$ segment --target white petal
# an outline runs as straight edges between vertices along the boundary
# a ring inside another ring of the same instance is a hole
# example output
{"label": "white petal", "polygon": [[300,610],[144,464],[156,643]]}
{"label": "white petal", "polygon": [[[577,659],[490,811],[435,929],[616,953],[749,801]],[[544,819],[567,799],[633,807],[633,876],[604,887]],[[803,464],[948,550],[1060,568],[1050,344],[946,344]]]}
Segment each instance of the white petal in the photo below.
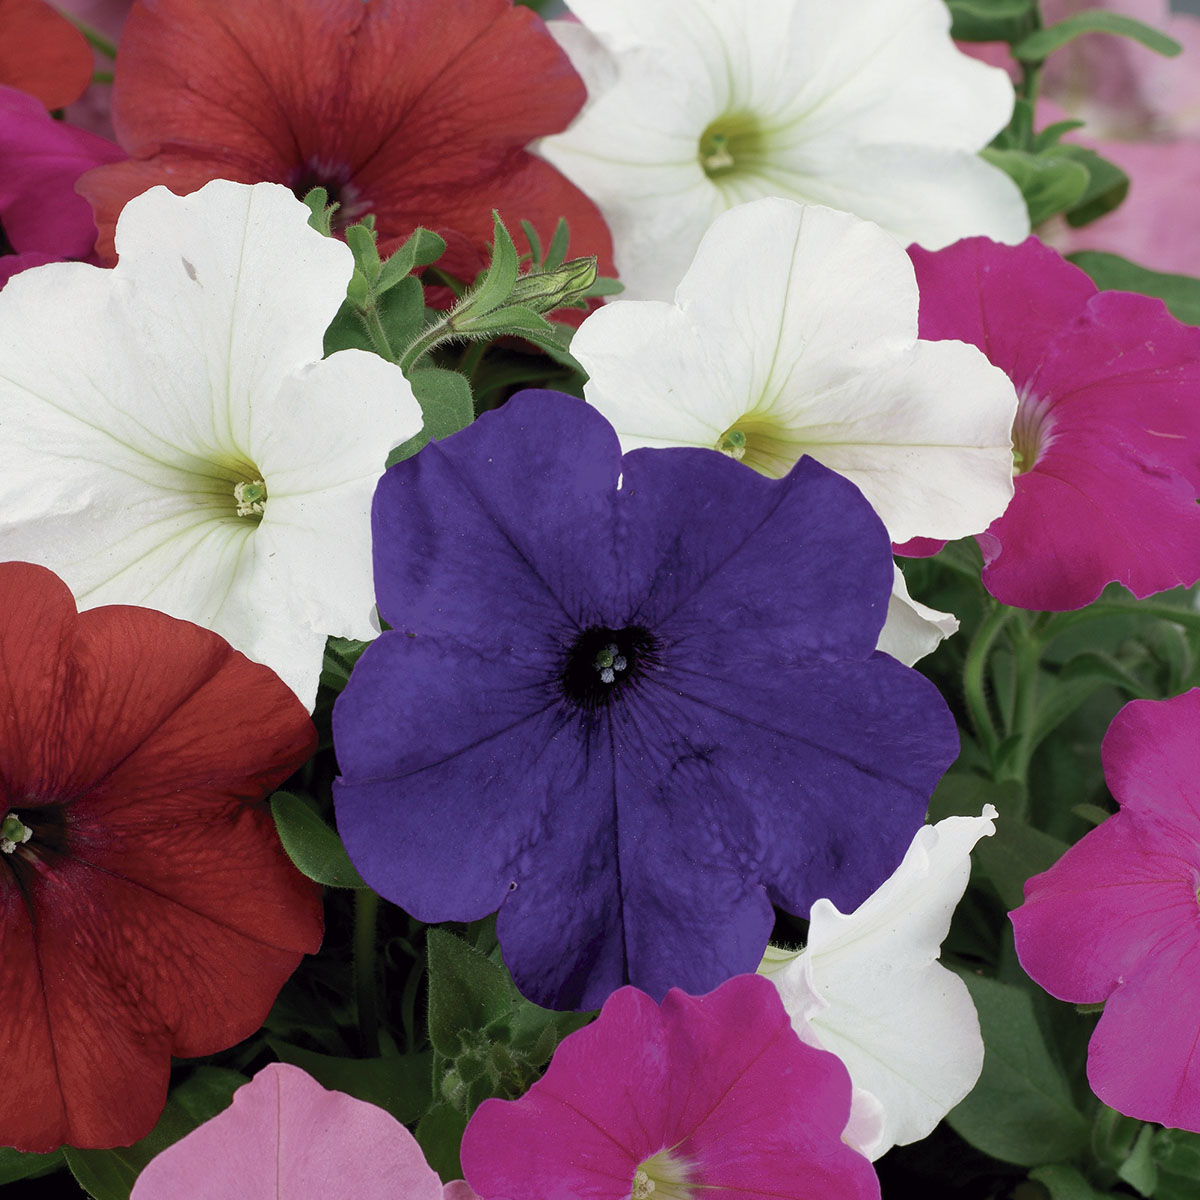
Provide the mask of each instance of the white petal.
{"label": "white petal", "polygon": [[[767,195],[823,203],[871,218],[903,240],[937,248],[974,233],[1014,242],[1029,233],[1028,217],[1018,189],[1007,176],[975,155],[1008,120],[1014,100],[1008,76],[960,54],[949,37],[949,14],[942,0],[658,0],[573,0],[571,7],[590,35],[567,33],[560,40],[588,81],[589,102],[566,132],[542,140],[538,150],[596,201],[613,231],[616,263],[629,299],[668,297],[709,221],[725,208]],[[701,137],[715,121],[747,117],[759,129],[758,148],[741,150],[741,167],[709,176],[700,161]]]}
{"label": "white petal", "polygon": [[[380,631],[374,612],[370,514],[373,494],[389,450],[418,433],[422,425],[421,409],[400,369],[370,353],[347,349],[291,375],[282,384],[275,403],[255,410],[253,448],[267,486],[268,504],[256,537],[258,570],[256,585],[264,595],[290,596],[291,619],[318,633],[368,640]],[[314,428],[322,431],[321,456],[314,461],[310,442]],[[336,421],[330,421],[331,397],[337,397]]]}
{"label": "white petal", "polygon": [[731,209],[714,222],[676,293],[675,306],[653,301],[615,301],[587,318],[573,339],[572,351],[590,374],[584,395],[613,424],[625,447],[684,445],[716,447],[723,434],[736,426],[749,438],[744,461],[768,475],[782,476],[806,453],[855,482],[898,542],[918,536],[954,539],[982,531],[1003,512],[1013,493],[1010,431],[1018,404],[1013,383],[976,348],[960,342],[917,342],[918,291],[908,254],[891,236],[850,214],[769,198]]}
{"label": "white petal", "polygon": [[[84,608],[114,602],[146,605],[211,628],[249,656],[274,668],[311,708],[327,632],[367,636],[372,628],[367,511],[388,450],[420,428],[419,409],[398,368],[356,351],[320,362],[324,329],[343,299],[352,261],[348,249],[307,226],[307,210],[284,187],[216,182],[183,199],[158,187],[127,205],[118,227],[119,264],[111,272],[69,263],[25,271],[0,293],[0,409],[7,468],[0,479],[0,557],[40,562],[59,572]],[[256,477],[268,480],[267,512],[261,522],[235,514],[234,487]]]}
{"label": "white petal", "polygon": [[941,641],[957,632],[960,621],[952,614],[940,612],[913,600],[909,594],[902,571],[896,565],[892,593],[889,599],[887,616],[876,647],[909,667],[933,651]]}
{"label": "white petal", "polygon": [[[875,1158],[892,1146],[921,1139],[972,1088],[982,1066],[983,1046],[973,1005],[962,981],[937,962],[940,946],[970,874],[969,853],[980,837],[993,834],[996,810],[988,804],[979,818],[952,817],[919,831],[897,872],[852,914],[843,916],[828,900],[818,900],[811,909],[808,945],[804,953],[812,984],[829,1007],[809,1018],[822,1046],[842,1058],[856,1087],[868,1092],[882,1104],[886,1115],[883,1133],[867,1150]],[[799,959],[773,977],[804,970]]]}

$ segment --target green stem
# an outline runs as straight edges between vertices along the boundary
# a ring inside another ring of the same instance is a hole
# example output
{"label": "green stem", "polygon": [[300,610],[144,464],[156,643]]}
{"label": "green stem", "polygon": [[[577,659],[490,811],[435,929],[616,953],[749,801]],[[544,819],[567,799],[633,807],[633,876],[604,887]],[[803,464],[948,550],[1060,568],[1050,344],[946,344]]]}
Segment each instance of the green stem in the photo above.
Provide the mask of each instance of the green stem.
{"label": "green stem", "polygon": [[1069,629],[1093,619],[1104,617],[1137,615],[1144,618],[1148,616],[1180,625],[1189,630],[1200,630],[1200,610],[1156,604],[1151,600],[1098,600],[1084,609],[1055,615],[1049,633],[1053,638]]}
{"label": "green stem", "polygon": [[397,363],[397,357],[391,346],[382,324],[372,295],[368,299],[367,306],[359,309],[359,315],[365,327],[367,333],[377,354],[392,363]]}
{"label": "green stem", "polygon": [[985,690],[984,675],[988,656],[995,640],[1015,610],[994,603],[970,645],[963,668],[963,690],[964,698],[974,729],[990,761],[994,762],[1000,739],[990,711]]}
{"label": "green stem", "polygon": [[380,1056],[379,1027],[379,1010],[375,966],[375,939],[379,898],[372,890],[361,888],[355,891],[354,949],[353,962],[354,984],[361,1048],[364,1057],[373,1058]]}
{"label": "green stem", "polygon": [[1030,759],[1036,743],[1036,718],[1038,694],[1038,674],[1043,643],[1024,623],[1021,632],[1012,638],[1015,662],[1014,701],[1012,721],[1008,733],[1018,738],[1016,749],[1009,757],[1000,778],[1025,783]]}
{"label": "green stem", "polygon": [[63,14],[73,23],[92,47],[110,59],[115,59],[117,51],[116,44],[107,38],[92,27],[75,17],[68,14]]}
{"label": "green stem", "polygon": [[405,375],[416,362],[440,343],[462,337],[454,328],[452,321],[453,314],[449,314],[423,331],[400,356],[398,362]]}

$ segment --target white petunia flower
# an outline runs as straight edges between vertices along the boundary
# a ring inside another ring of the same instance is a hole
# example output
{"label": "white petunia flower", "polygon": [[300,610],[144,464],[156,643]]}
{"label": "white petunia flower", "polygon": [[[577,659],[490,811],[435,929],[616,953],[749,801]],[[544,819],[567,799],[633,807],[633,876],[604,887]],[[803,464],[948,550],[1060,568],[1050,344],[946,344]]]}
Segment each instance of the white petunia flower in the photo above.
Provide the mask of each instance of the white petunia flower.
{"label": "white petunia flower", "polygon": [[[908,254],[888,233],[852,215],[780,199],[763,199],[737,207],[715,220],[670,302],[617,300],[590,315],[575,334],[571,350],[590,376],[584,395],[615,427],[624,449],[686,445],[720,449],[767,475],[782,476],[806,453],[859,486],[898,544],[916,536],[951,540],[980,532],[1002,513],[1013,493],[1011,431],[1018,400],[1010,379],[973,346],[951,341],[927,342],[917,340],[918,289]],[[954,619],[911,602],[900,574],[880,647],[911,664],[954,628]]]}
{"label": "white petunia flower", "polygon": [[6,465],[0,480],[0,558],[33,561],[57,571],[85,608],[117,602],[151,607],[210,628],[248,656],[273,668],[312,709],[327,634],[366,639],[375,635],[369,512],[373,491],[390,449],[420,431],[421,411],[400,369],[364,351],[343,351],[321,361],[324,331],[343,300],[353,264],[350,249],[307,226],[308,210],[283,186],[215,181],[185,198],[158,186],[127,204],[117,228],[118,266],[110,271],[74,263],[48,265],[18,274],[0,293],[0,440]]}
{"label": "white petunia flower", "polygon": [[972,234],[1015,243],[1030,232],[1025,202],[1008,176],[976,155],[1009,120],[1015,96],[1007,74],[961,55],[949,37],[950,14],[943,0],[566,0],[583,25],[558,20],[550,25],[587,85],[590,101],[566,132],[541,140],[538,151],[598,203],[613,232],[616,264],[628,298],[669,298],[710,222],[729,207],[766,195],[847,210],[874,221],[904,241],[935,249]]}
{"label": "white petunia flower", "polygon": [[831,902],[822,898],[811,907],[808,945],[798,954],[769,947],[759,971],[775,983],[800,1039],[838,1055],[847,1068],[855,1089],[845,1139],[874,1161],[892,1147],[923,1139],[974,1086],[982,1067],[984,1048],[976,1012],[965,984],[937,961],[954,909],[964,893],[970,872],[970,853],[979,838],[994,834],[995,807],[985,804],[981,817],[952,817],[920,829],[896,872],[852,914],[843,916]]}

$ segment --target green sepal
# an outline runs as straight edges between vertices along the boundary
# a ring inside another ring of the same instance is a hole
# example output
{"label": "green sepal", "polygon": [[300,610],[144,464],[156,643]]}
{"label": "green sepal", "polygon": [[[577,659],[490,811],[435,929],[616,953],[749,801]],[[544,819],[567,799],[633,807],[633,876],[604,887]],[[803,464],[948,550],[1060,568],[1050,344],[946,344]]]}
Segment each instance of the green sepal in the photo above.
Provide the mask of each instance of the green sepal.
{"label": "green sepal", "polygon": [[1012,47],[1012,55],[1020,61],[1035,63],[1043,61],[1052,53],[1076,38],[1089,33],[1105,33],[1131,39],[1164,56],[1175,57],[1183,51],[1179,42],[1156,29],[1130,17],[1098,9],[1090,9],[1068,17],[1055,24],[1036,31],[1023,38]]}
{"label": "green sepal", "polygon": [[431,440],[447,437],[470,424],[474,417],[474,406],[471,388],[467,378],[458,372],[440,368],[420,368],[410,372],[409,381],[423,414],[423,427],[417,434],[391,451],[385,464],[389,467],[414,455]]}
{"label": "green sepal", "polygon": [[1036,1017],[1031,996],[1025,989],[966,971],[960,972],[978,1012],[986,1052],[981,1076],[974,1090],[947,1117],[948,1124],[969,1144],[996,1159],[1029,1167],[1072,1159],[1088,1144],[1090,1125],[1076,1107],[1064,1071],[1050,1052]]}
{"label": "green sepal", "polygon": [[1156,272],[1117,255],[1096,251],[1081,251],[1068,256],[1069,260],[1085,271],[1101,289],[1129,291],[1162,299],[1175,317],[1186,324],[1200,325],[1200,279],[1184,275]]}
{"label": "green sepal", "polygon": [[[1085,126],[1086,122],[1074,119],[1069,119],[1053,123],[1040,131],[1033,137],[1032,148],[1035,153],[1041,153],[1059,146],[1062,136]],[[1021,101],[1029,108],[1028,101]]]}
{"label": "green sepal", "polygon": [[952,38],[963,41],[1013,41],[1024,36],[1032,26],[1033,0],[946,0],[952,16]]}
{"label": "green sepal", "polygon": [[313,1051],[273,1038],[267,1038],[268,1044],[281,1061],[303,1069],[324,1087],[344,1093],[386,1110],[402,1124],[412,1124],[429,1108],[432,1101],[431,1080],[433,1054],[429,1051],[365,1059],[330,1055]]}
{"label": "green sepal", "polygon": [[1089,175],[1086,167],[1058,149],[1051,154],[1035,155],[1022,150],[986,148],[980,153],[986,160],[1009,174],[1023,194],[1029,212],[1031,224],[1035,226],[1053,215],[1072,208],[1079,203],[1088,187]]}
{"label": "green sepal", "polygon": [[306,800],[290,792],[280,790],[271,796],[271,809],[281,841],[292,862],[307,877],[325,886],[354,889],[362,889],[367,887],[352,864],[336,831],[329,827]]}
{"label": "green sepal", "polygon": [[148,1135],[130,1146],[104,1150],[82,1150],[71,1147],[63,1147],[63,1156],[77,1182],[95,1200],[127,1200],[135,1180],[151,1159],[200,1125],[228,1107],[234,1091],[249,1080],[238,1072],[212,1066],[200,1066],[181,1084],[172,1090],[160,1119]]}

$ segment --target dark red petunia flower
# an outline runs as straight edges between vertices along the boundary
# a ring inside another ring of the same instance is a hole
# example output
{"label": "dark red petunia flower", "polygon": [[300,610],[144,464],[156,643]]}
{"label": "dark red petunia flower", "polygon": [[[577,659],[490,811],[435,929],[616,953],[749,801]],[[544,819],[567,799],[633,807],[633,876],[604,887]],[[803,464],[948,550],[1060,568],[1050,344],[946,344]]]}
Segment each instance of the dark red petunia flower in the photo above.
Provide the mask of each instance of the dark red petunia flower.
{"label": "dark red petunia flower", "polygon": [[547,241],[560,215],[570,221],[572,254],[599,254],[601,271],[612,274],[610,237],[598,209],[554,168],[525,149],[531,140],[564,129],[586,99],[584,85],[537,15],[506,0],[302,0],[140,0],[132,6],[123,34],[113,94],[113,127],[132,161],[99,168],[85,176],[80,188],[96,208],[100,253],[111,261],[113,228],[121,208],[131,197],[158,183],[184,195],[214,178],[285,183],[299,195],[320,184],[342,204],[338,219],[345,225],[373,211],[383,253],[390,253],[418,224],[437,230],[449,245],[440,267],[469,280],[485,265],[495,207],[516,235],[521,219],[529,220]]}
{"label": "dark red petunia flower", "polygon": [[92,53],[82,33],[44,0],[0,0],[0,85],[10,86],[34,95],[49,109],[61,108],[78,99],[91,82],[93,70]]}
{"label": "dark red petunia flower", "polygon": [[147,609],[112,605],[77,614],[70,592],[50,571],[25,563],[0,563],[0,816],[0,1012],[0,1058],[5,1068],[0,1096],[0,1144],[42,1152],[64,1143],[89,1148],[127,1144],[149,1132],[165,1104],[171,1055],[210,1055],[254,1033],[303,954],[317,951],[323,933],[319,890],[287,861],[262,797],[310,755],[317,739],[304,707],[269,669],[251,662],[210,631]]}

